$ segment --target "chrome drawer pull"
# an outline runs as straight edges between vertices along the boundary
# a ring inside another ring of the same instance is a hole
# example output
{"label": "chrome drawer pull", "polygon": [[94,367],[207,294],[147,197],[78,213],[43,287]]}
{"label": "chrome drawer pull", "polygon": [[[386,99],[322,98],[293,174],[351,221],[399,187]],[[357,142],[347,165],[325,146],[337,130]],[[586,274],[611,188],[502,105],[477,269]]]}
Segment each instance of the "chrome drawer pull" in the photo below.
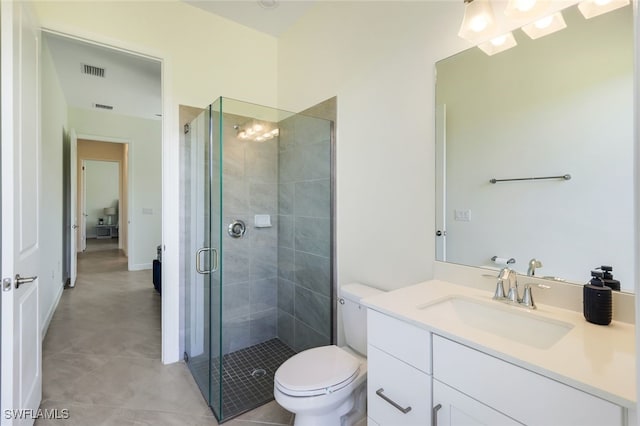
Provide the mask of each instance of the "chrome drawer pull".
{"label": "chrome drawer pull", "polygon": [[385,389],[381,388],[376,391],[377,395],[387,402],[400,411],[404,414],[406,414],[412,410],[411,406],[404,408],[391,399],[385,395],[383,394],[384,390]]}

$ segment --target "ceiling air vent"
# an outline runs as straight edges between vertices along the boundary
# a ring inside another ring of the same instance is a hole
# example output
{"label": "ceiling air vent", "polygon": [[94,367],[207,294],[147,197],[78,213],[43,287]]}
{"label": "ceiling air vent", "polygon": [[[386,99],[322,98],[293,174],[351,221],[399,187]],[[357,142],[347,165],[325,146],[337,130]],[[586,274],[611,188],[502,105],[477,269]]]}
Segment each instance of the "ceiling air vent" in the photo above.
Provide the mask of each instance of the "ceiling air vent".
{"label": "ceiling air vent", "polygon": [[105,69],[103,68],[85,64],[82,64],[82,73],[85,74],[103,78],[105,78]]}
{"label": "ceiling air vent", "polygon": [[96,103],[95,102],[94,107],[98,109],[113,110],[114,107],[110,105],[100,104]]}

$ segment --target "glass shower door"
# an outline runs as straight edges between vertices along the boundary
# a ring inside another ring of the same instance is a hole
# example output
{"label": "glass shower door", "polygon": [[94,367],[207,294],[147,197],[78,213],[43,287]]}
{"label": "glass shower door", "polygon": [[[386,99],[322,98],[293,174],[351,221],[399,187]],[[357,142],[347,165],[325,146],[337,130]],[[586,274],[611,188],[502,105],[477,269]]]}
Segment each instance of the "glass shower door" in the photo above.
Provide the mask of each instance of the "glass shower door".
{"label": "glass shower door", "polygon": [[220,392],[212,383],[212,374],[215,374],[212,364],[212,358],[216,358],[219,351],[220,331],[219,323],[221,274],[220,257],[220,138],[214,136],[217,113],[210,106],[191,123],[186,139],[186,161],[190,166],[188,175],[185,180],[187,212],[185,238],[188,242],[187,246],[185,288],[186,315],[185,320],[185,360],[204,397],[214,410],[219,406]]}
{"label": "glass shower door", "polygon": [[192,122],[182,152],[183,222],[187,228],[182,230],[185,294],[185,359],[203,395],[220,424],[273,399],[273,379],[278,367],[297,352],[334,342],[333,217],[333,134],[331,121],[225,98],[219,98]]}

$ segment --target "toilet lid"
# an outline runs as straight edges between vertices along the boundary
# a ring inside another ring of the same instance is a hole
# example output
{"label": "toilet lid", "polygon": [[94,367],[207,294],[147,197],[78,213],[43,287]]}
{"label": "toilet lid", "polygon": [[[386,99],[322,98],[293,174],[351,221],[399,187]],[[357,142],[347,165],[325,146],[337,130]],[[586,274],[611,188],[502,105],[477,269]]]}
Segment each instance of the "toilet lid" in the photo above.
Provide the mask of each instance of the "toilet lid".
{"label": "toilet lid", "polygon": [[345,386],[355,378],[359,370],[360,363],[357,358],[336,346],[332,345],[309,349],[294,356],[281,365],[275,374],[275,379],[281,388],[285,388],[288,394],[306,396],[330,393]]}

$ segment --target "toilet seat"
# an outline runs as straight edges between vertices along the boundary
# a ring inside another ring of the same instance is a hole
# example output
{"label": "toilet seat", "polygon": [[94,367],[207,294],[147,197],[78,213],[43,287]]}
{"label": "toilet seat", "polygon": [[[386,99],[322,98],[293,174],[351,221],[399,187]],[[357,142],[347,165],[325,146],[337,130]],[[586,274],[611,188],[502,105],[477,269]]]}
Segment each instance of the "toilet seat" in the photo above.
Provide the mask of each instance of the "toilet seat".
{"label": "toilet seat", "polygon": [[291,396],[314,396],[332,393],[350,384],[358,375],[360,367],[360,362],[357,358],[335,345],[309,349],[294,356],[281,365],[275,375],[275,382],[281,392]]}

